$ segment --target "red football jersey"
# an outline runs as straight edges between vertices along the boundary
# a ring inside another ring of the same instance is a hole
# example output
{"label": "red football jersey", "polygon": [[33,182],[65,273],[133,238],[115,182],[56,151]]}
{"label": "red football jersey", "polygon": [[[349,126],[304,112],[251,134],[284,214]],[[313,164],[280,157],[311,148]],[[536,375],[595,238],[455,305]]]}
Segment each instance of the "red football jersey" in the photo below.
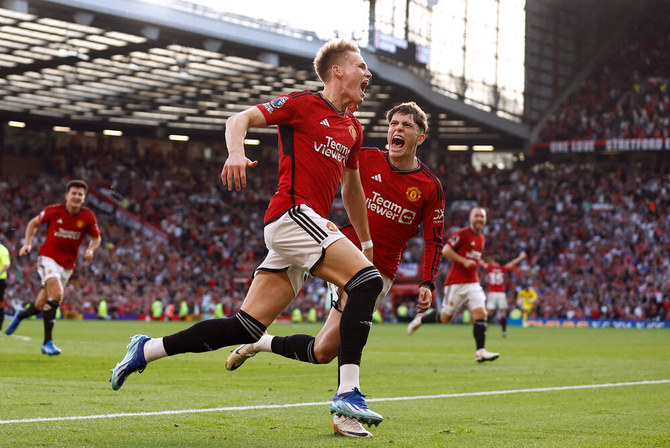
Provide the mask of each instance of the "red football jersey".
{"label": "red football jersey", "polygon": [[478,270],[479,262],[481,259],[485,243],[485,238],[483,234],[476,236],[469,226],[460,229],[446,242],[455,252],[464,257],[475,260],[478,263],[473,268],[467,269],[460,263],[456,262],[452,262],[445,281],[445,285],[468,283],[479,283]]}
{"label": "red football jersey", "polygon": [[53,259],[61,266],[66,269],[73,269],[77,258],[79,246],[87,233],[93,239],[101,234],[95,216],[89,208],[82,206],[79,212],[73,216],[68,213],[64,204],[54,204],[46,207],[38,214],[40,223],[47,224],[47,235],[45,241],[39,248],[39,254]]}
{"label": "red football jersey", "polygon": [[[368,221],[374,247],[373,263],[382,274],[394,281],[404,251],[410,238],[418,233],[419,224],[423,224],[424,252],[423,283],[433,289],[441,258],[443,225],[444,221],[444,192],[438,178],[420,161],[418,168],[406,171],[398,171],[391,165],[387,152],[374,148],[362,148],[360,155],[360,175],[366,197]],[[350,226],[345,234],[360,247],[358,240]]]}
{"label": "red football jersey", "polygon": [[495,266],[485,263],[481,266],[486,270],[487,274],[488,288],[489,292],[500,292],[505,293],[504,285],[505,281],[505,273],[512,269],[511,268],[503,265]]}
{"label": "red football jersey", "polygon": [[300,204],[306,204],[322,217],[327,218],[345,166],[351,169],[358,169],[358,159],[363,137],[362,127],[359,121],[350,112],[341,112],[329,101],[320,94],[306,90],[301,92],[295,92],[276,98],[269,102],[257,106],[265,117],[268,125],[278,125],[279,133],[279,178],[278,189],[271,199],[265,217],[265,224],[279,216],[291,207]]}

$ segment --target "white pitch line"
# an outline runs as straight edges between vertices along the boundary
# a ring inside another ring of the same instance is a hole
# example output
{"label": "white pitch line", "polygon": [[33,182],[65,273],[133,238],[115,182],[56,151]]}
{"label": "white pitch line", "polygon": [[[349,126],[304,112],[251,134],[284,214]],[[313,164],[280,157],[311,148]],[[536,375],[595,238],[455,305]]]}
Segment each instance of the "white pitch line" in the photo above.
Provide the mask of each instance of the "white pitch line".
{"label": "white pitch line", "polygon": [[[82,416],[52,417],[6,420],[0,420],[0,424],[46,422],[103,419],[107,419],[123,417],[132,417],[202,413],[229,411],[257,410],[312,406],[320,406],[329,405],[331,401],[322,402],[297,403],[274,405],[263,405],[224,407],[202,409],[191,409],[127,413],[117,413]],[[415,396],[382,398],[372,398],[365,400],[369,402],[399,401],[481,396],[558,391],[582,389],[603,388],[661,384],[670,383],[670,379],[633,382],[613,383],[540,388],[492,391]]]}

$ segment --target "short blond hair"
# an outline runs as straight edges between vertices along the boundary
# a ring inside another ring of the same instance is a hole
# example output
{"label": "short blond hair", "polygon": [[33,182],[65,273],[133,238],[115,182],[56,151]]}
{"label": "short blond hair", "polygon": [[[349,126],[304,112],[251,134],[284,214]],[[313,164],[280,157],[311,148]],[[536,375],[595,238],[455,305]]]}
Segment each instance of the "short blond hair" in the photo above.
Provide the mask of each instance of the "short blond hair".
{"label": "short blond hair", "polygon": [[360,54],[360,50],[358,46],[354,41],[345,39],[335,39],[327,42],[319,49],[313,62],[315,72],[324,84],[329,81],[331,73],[331,68],[335,65],[341,64],[342,56],[349,52],[352,52]]}

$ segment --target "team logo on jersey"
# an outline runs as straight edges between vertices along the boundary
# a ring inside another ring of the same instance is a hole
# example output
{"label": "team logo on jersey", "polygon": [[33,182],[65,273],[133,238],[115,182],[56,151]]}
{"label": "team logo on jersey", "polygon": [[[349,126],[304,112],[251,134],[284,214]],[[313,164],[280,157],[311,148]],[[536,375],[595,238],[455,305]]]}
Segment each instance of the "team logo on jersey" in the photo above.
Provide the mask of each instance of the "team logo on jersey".
{"label": "team logo on jersey", "polygon": [[421,192],[419,188],[415,186],[412,186],[407,189],[406,193],[406,197],[410,202],[414,202],[418,201],[421,197]]}
{"label": "team logo on jersey", "polygon": [[78,228],[82,229],[80,228],[84,227],[84,222],[82,220],[78,220],[76,223],[77,228]]}
{"label": "team logo on jersey", "polygon": [[326,226],[329,230],[333,232],[337,232],[338,229],[337,228],[332,222],[328,222],[326,225]]}
{"label": "team logo on jersey", "polygon": [[348,128],[349,132],[351,135],[354,141],[358,140],[357,139],[357,132],[354,126],[353,125],[349,125]]}

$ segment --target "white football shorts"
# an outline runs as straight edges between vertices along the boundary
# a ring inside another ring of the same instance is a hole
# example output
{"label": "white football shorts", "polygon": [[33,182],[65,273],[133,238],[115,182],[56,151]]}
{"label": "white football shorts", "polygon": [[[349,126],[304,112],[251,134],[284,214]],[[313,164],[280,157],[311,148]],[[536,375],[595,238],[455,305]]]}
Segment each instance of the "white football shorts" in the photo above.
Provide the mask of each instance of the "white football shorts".
{"label": "white football shorts", "polygon": [[51,258],[44,256],[38,256],[36,267],[41,280],[41,286],[45,288],[47,279],[55,277],[59,278],[62,286],[65,287],[74,270],[69,270],[64,268]]}
{"label": "white football shorts", "polygon": [[489,292],[487,298],[486,306],[488,310],[494,310],[497,308],[503,310],[507,310],[508,308],[507,295],[503,292]]}
{"label": "white football shorts", "polygon": [[459,284],[445,285],[444,292],[443,307],[441,311],[449,315],[453,316],[455,312],[466,302],[469,310],[472,311],[478,308],[484,308],[486,299],[483,289],[479,283],[465,283]]}
{"label": "white football shorts", "polygon": [[326,248],[334,242],[345,237],[335,224],[317,214],[308,206],[302,204],[291,208],[277,219],[265,226],[264,233],[265,243],[270,252],[256,270],[271,272],[287,272],[296,296],[302,287],[307,277],[324,257]]}

